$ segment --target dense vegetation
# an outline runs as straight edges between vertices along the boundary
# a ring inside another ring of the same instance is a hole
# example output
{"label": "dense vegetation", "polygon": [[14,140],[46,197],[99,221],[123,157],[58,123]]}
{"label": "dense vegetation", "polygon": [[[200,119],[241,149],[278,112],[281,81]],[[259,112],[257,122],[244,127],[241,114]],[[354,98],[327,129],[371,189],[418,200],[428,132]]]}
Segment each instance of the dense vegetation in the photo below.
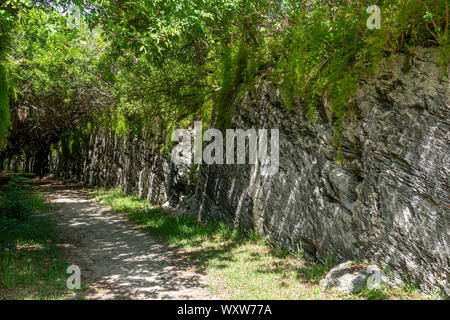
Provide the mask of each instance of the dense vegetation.
{"label": "dense vegetation", "polygon": [[[174,127],[186,125],[195,118],[225,126],[231,117],[230,104],[240,90],[251,90],[255,82],[264,77],[276,82],[283,90],[287,109],[304,108],[312,120],[325,99],[331,103],[330,122],[335,126],[337,138],[343,129],[343,121],[352,115],[352,101],[358,81],[365,74],[373,72],[381,59],[400,52],[413,56],[415,46],[438,46],[442,54],[439,63],[445,68],[449,60],[449,9],[447,0],[377,0],[381,10],[381,29],[370,30],[365,24],[370,15],[365,10],[373,1],[339,0],[335,1],[303,0],[214,0],[202,1],[180,0],[106,0],[102,1],[14,0],[7,0],[0,5],[0,140],[4,141],[10,127],[7,146],[0,160],[14,155],[36,159],[35,171],[42,174],[47,168],[46,158],[51,145],[89,123],[101,123],[120,132],[137,132],[148,127],[164,139]],[[76,4],[81,8],[81,19],[74,28],[67,24],[67,11]]]}

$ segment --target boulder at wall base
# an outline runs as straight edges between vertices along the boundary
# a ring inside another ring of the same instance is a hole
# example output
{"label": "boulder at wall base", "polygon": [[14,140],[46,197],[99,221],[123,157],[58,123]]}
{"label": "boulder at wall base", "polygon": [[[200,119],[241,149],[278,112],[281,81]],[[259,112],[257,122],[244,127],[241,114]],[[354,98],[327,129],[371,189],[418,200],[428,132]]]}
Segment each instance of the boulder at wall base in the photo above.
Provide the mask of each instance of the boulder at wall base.
{"label": "boulder at wall base", "polygon": [[324,291],[335,291],[348,294],[358,294],[365,285],[370,289],[375,288],[379,288],[380,286],[388,284],[388,279],[385,273],[381,269],[376,266],[356,262],[348,261],[337,266],[330,270],[326,276],[321,282]]}

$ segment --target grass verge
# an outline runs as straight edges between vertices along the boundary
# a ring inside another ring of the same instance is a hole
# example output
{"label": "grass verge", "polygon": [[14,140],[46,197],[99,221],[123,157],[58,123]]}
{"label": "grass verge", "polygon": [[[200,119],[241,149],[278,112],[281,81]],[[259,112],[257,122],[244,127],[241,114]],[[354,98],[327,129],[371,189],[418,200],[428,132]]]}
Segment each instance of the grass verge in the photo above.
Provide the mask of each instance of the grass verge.
{"label": "grass verge", "polygon": [[211,292],[219,299],[256,299],[260,300],[271,299],[279,300],[288,299],[418,299],[423,298],[415,293],[413,294],[401,289],[377,291],[364,290],[358,295],[348,295],[323,292],[319,282],[336,263],[331,258],[325,263],[310,263],[304,260],[301,248],[294,252],[286,250],[278,250],[271,247],[254,232],[245,235],[238,229],[221,222],[214,222],[207,225],[199,223],[194,216],[186,215],[180,216],[161,208],[151,208],[151,204],[135,196],[127,195],[118,189],[110,190],[98,187],[93,193],[97,200],[110,207],[116,212],[126,214],[128,219],[150,234],[186,251],[198,267],[209,276]]}
{"label": "grass verge", "polygon": [[50,210],[50,206],[41,194],[24,190],[19,186],[15,186],[24,196],[20,199],[21,205],[18,210],[25,208],[32,211],[24,218],[21,214],[19,218],[11,217],[15,211],[11,208],[18,208],[17,203],[11,204],[11,193],[5,192],[4,187],[0,192],[0,208],[5,214],[8,205],[8,214],[0,215],[0,299],[14,300],[25,299],[65,299],[70,291],[66,288],[67,270],[68,264],[61,258],[62,248],[57,247],[57,242],[54,223],[46,216],[38,215]]}

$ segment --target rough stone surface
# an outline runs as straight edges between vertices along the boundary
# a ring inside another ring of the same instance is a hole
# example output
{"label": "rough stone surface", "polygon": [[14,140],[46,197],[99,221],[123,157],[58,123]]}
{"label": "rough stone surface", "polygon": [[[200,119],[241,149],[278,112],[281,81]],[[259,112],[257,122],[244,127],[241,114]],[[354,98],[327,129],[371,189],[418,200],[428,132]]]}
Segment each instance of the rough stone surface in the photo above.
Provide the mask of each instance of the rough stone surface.
{"label": "rough stone surface", "polygon": [[[234,104],[233,127],[245,129],[252,128],[280,129],[280,169],[277,175],[264,177],[260,175],[258,166],[243,165],[227,166],[220,165],[202,166],[196,192],[199,216],[206,219],[212,216],[230,221],[237,221],[248,228],[254,228],[277,244],[294,249],[300,241],[305,251],[322,260],[335,253],[340,261],[363,260],[388,268],[397,282],[401,283],[404,278],[422,283],[422,289],[443,288],[449,295],[450,263],[450,179],[450,93],[448,80],[443,80],[440,67],[435,64],[437,57],[435,50],[417,48],[415,56],[411,58],[401,55],[395,56],[381,65],[377,74],[361,82],[355,103],[352,122],[346,124],[342,142],[343,162],[336,161],[336,152],[333,146],[333,131],[327,105],[317,110],[317,121],[314,125],[305,116],[300,102],[292,112],[286,112],[280,91],[273,84],[262,80],[253,92],[248,92]],[[402,71],[406,59],[410,59],[411,68],[407,74]]]}
{"label": "rough stone surface", "polygon": [[[360,292],[363,287],[368,285],[371,288],[380,287],[388,284],[388,279],[384,272],[376,266],[370,265],[366,265],[349,261],[341,264],[335,267],[327,273],[326,277],[321,282],[324,290],[335,291],[350,294],[356,294]],[[369,279],[370,284],[367,283]]]}
{"label": "rough stone surface", "polygon": [[[346,123],[342,141],[343,161],[336,161],[337,155],[333,140],[333,124],[327,103],[317,109],[317,121],[313,124],[306,116],[299,101],[293,111],[287,112],[280,90],[263,78],[254,89],[237,98],[233,104],[232,128],[280,129],[280,168],[277,175],[261,177],[259,165],[201,165],[195,191],[192,196],[181,178],[183,174],[152,148],[151,139],[133,136],[122,138],[112,133],[100,130],[90,138],[85,147],[88,151],[81,161],[59,155],[52,160],[53,171],[63,176],[77,175],[87,183],[120,187],[157,203],[171,202],[175,204],[183,197],[182,207],[195,213],[202,219],[218,218],[231,222],[238,222],[247,229],[253,228],[277,245],[295,249],[300,242],[308,256],[323,260],[335,253],[340,261],[364,260],[388,269],[398,283],[404,278],[422,283],[422,289],[442,288],[450,295],[450,205],[450,122],[449,81],[442,79],[441,68],[433,62],[437,60],[437,50],[417,48],[414,56],[397,55],[382,63],[377,73],[360,82],[351,123]],[[411,68],[404,73],[405,59],[409,59]]]}
{"label": "rough stone surface", "polygon": [[176,166],[167,160],[163,153],[159,151],[163,146],[155,143],[155,138],[146,137],[146,134],[124,136],[100,127],[84,141],[81,141],[80,152],[73,154],[64,154],[60,152],[51,156],[51,171],[61,177],[66,178],[76,178],[90,185],[113,187],[118,187],[126,192],[138,195],[156,204],[168,203],[172,206],[177,205],[179,201],[187,191],[188,185],[182,176],[189,176],[189,170],[185,167]]}

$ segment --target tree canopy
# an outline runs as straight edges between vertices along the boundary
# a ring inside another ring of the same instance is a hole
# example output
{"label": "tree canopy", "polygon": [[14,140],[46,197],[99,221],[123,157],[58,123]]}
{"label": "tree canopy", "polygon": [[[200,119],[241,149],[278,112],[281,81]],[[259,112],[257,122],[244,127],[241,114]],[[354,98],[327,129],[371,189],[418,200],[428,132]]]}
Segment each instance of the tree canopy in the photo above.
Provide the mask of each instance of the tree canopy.
{"label": "tree canopy", "polygon": [[[361,76],[374,70],[379,60],[399,52],[413,54],[414,46],[436,46],[441,48],[442,56],[440,63],[447,69],[450,51],[448,35],[449,11],[447,0],[379,0],[382,15],[381,29],[370,29],[365,25],[369,16],[366,10],[372,1],[339,0],[333,1],[307,0],[136,0],[132,1],[122,0],[6,0],[0,7],[0,142],[8,138],[2,158],[18,155],[45,159],[51,145],[57,143],[64,133],[73,132],[91,122],[102,123],[116,130],[139,131],[146,126],[166,137],[175,126],[183,126],[196,117],[224,126],[230,118],[230,105],[239,90],[250,90],[259,78],[266,77],[277,83],[283,91],[288,109],[296,107],[293,102],[298,96],[312,121],[324,97],[332,102],[333,122],[338,136],[343,122],[351,113],[351,99]],[[75,28],[67,23],[69,12],[75,6],[80,7],[81,19]]]}

